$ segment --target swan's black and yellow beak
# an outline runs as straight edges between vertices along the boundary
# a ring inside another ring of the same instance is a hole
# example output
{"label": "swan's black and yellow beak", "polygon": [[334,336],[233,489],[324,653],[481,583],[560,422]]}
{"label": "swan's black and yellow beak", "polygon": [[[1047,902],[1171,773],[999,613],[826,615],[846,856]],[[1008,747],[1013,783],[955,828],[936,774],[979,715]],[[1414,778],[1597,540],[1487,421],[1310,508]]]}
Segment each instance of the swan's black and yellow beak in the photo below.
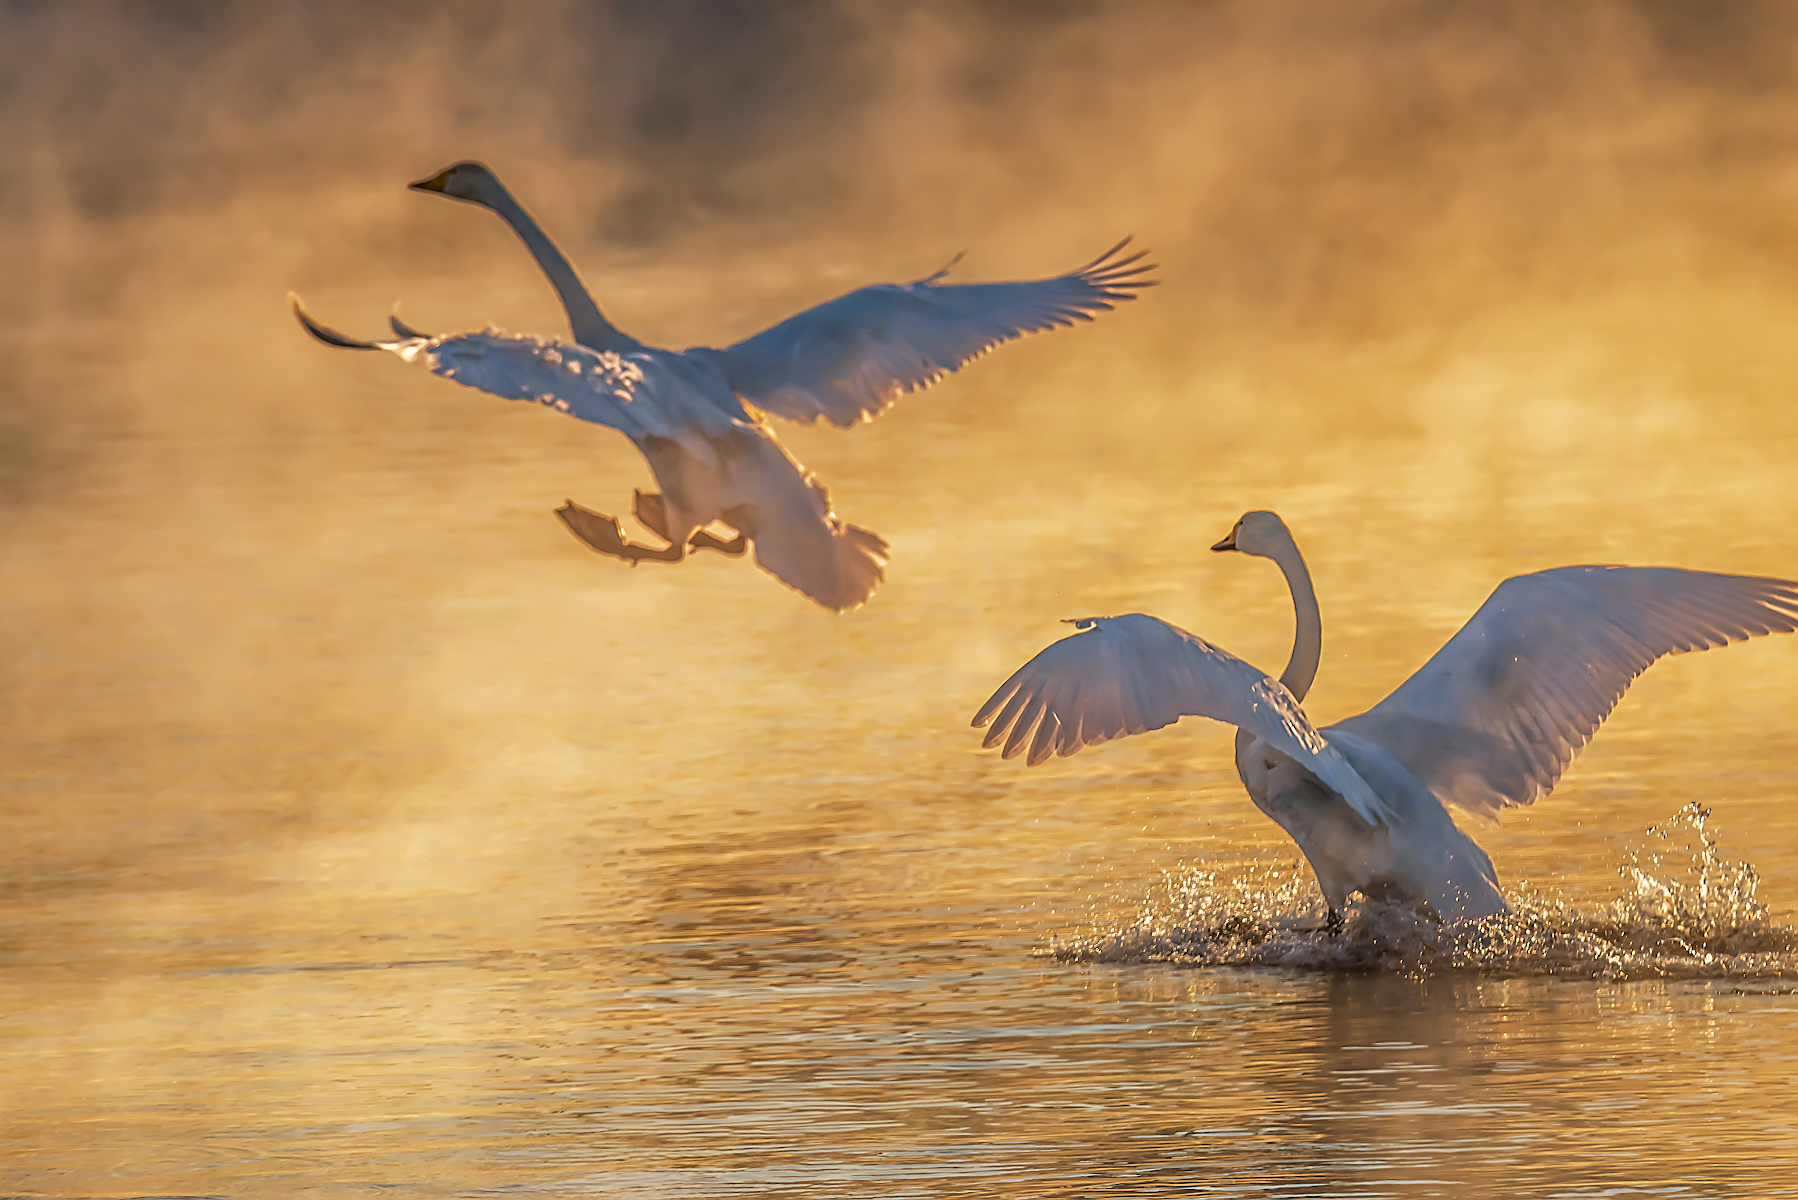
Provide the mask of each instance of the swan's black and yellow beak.
{"label": "swan's black and yellow beak", "polygon": [[411,190],[416,190],[441,193],[445,192],[450,171],[446,169],[433,177],[412,183],[408,185]]}
{"label": "swan's black and yellow beak", "polygon": [[1215,552],[1234,551],[1238,548],[1235,543],[1236,531],[1234,529],[1225,538],[1212,546],[1211,550]]}

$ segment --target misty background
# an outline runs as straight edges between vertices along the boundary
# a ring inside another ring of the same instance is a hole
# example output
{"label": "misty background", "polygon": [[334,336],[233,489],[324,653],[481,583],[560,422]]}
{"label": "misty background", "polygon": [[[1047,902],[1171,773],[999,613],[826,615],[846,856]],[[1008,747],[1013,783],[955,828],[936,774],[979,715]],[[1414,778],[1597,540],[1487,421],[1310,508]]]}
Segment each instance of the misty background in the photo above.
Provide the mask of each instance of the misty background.
{"label": "misty background", "polygon": [[[1070,614],[1060,591],[1024,602],[1023,574],[1062,560],[1097,612],[1151,604],[1157,597],[1103,592],[1108,555],[1167,556],[1166,597],[1186,595],[1185,562],[1247,506],[1327,512],[1352,488],[1371,515],[1319,565],[1403,554],[1416,524],[1469,523],[1482,559],[1466,593],[1411,592],[1458,623],[1501,570],[1615,558],[1791,573],[1778,505],[1791,460],[1798,199],[1797,13],[1782,3],[1013,3],[32,3],[0,6],[0,353],[0,710],[19,852],[44,880],[204,839],[196,810],[259,838],[346,791],[367,797],[553,735],[570,738],[566,770],[619,735],[596,696],[654,728],[689,723],[696,745],[828,743],[835,710],[782,680],[779,647],[827,642],[849,710],[897,689],[934,723],[970,705],[1016,658],[1013,638],[965,633],[954,671],[858,674],[865,647],[898,636],[880,622],[1036,622]],[[285,306],[291,288],[328,324],[370,336],[397,299],[419,327],[564,332],[554,295],[500,221],[403,186],[465,157],[491,164],[577,263],[609,316],[653,345],[724,344],[862,283],[920,278],[963,250],[960,279],[1038,276],[1066,270],[1132,232],[1162,265],[1163,286],[1094,325],[1009,347],[862,430],[781,432],[833,490],[839,512],[894,541],[890,583],[867,610],[832,622],[746,568],[620,571],[581,556],[547,513],[565,496],[614,512],[647,474],[623,440],[473,396],[382,359],[327,351],[299,333]],[[539,592],[568,645],[626,647],[660,665],[626,675],[559,671],[558,647],[515,640],[536,600],[495,598],[502,579]],[[726,672],[717,688],[787,698],[748,732],[693,692],[699,669]],[[1282,652],[1283,629],[1248,613],[1213,617],[1206,632],[1264,661]],[[1215,483],[1217,462],[1251,450],[1278,464],[1252,485]],[[1698,479],[1668,465],[1706,454]],[[67,801],[67,828],[40,820]]]}
{"label": "misty background", "polygon": [[[334,405],[304,385],[351,370],[281,332],[283,293],[297,288],[340,324],[364,330],[397,298],[428,327],[560,328],[553,298],[501,226],[402,187],[460,157],[490,161],[568,250],[618,321],[659,345],[725,342],[860,282],[919,277],[965,249],[965,278],[1049,273],[1132,231],[1165,263],[1166,284],[1114,337],[1103,371],[1114,390],[1234,379],[1262,404],[1296,393],[1317,421],[1344,404],[1402,415],[1407,387],[1456,358],[1509,352],[1584,364],[1617,385],[1763,392],[1785,377],[1782,343],[1759,324],[1789,296],[1793,249],[1793,14],[1780,3],[1595,5],[1038,3],[456,3],[11,3],[0,10],[0,132],[10,168],[0,180],[10,336],[5,493],[28,503],[94,453],[92,425],[248,422]],[[146,347],[186,365],[153,396],[92,395],[73,376]],[[1039,354],[1081,357],[1075,342]]]}
{"label": "misty background", "polygon": [[[969,716],[1009,673],[1083,614],[1154,612],[1268,669],[1289,653],[1292,613],[1273,564],[1207,551],[1245,509],[1277,508],[1305,550],[1325,615],[1324,663],[1305,708],[1322,725],[1376,701],[1438,648],[1506,575],[1580,561],[1657,564],[1798,578],[1791,514],[1798,503],[1798,4],[1759,2],[617,0],[613,3],[323,0],[0,0],[0,1147],[0,1193],[159,1196],[515,1192],[1056,1195],[1170,1187],[1294,1194],[1634,1192],[1675,1179],[1749,1194],[1789,1182],[1789,1014],[1780,1007],[1798,904],[1798,638],[1773,638],[1655,665],[1548,800],[1476,832],[1509,891],[1570,919],[1632,895],[1631,851],[1659,878],[1749,859],[1774,939],[1726,966],[1675,937],[1618,985],[1619,959],[1577,927],[1578,960],[1525,953],[1522,978],[1321,971],[1168,970],[1045,960],[1054,939],[1188,925],[1246,877],[1255,923],[1313,902],[1311,875],[1236,780],[1227,728],[1198,720],[1029,769],[981,750]],[[306,337],[285,296],[353,336],[378,335],[394,302],[417,328],[567,334],[553,290],[495,215],[405,187],[467,158],[487,162],[567,252],[619,327],[653,345],[725,344],[857,286],[925,277],[962,251],[962,281],[1051,276],[1135,234],[1163,283],[1091,324],[1020,340],[854,430],[776,428],[849,520],[892,542],[887,581],[863,609],[832,616],[741,560],[627,568],[580,547],[551,514],[564,499],[620,514],[650,473],[622,436]],[[1642,833],[1693,803],[1714,811],[1715,860]]]}

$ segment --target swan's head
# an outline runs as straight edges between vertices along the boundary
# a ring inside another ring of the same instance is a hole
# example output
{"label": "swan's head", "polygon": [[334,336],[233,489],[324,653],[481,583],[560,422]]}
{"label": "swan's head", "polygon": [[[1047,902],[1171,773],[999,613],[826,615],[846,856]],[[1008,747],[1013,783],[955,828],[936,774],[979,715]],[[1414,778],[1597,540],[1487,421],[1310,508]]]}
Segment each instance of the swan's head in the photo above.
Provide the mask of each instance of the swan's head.
{"label": "swan's head", "polygon": [[447,168],[433,177],[410,184],[410,189],[443,194],[449,197],[492,207],[496,199],[504,190],[490,170],[480,162],[464,161]]}
{"label": "swan's head", "polygon": [[1211,547],[1214,552],[1238,551],[1249,555],[1272,558],[1280,550],[1292,544],[1291,534],[1278,515],[1270,511],[1252,511],[1239,518],[1229,535]]}

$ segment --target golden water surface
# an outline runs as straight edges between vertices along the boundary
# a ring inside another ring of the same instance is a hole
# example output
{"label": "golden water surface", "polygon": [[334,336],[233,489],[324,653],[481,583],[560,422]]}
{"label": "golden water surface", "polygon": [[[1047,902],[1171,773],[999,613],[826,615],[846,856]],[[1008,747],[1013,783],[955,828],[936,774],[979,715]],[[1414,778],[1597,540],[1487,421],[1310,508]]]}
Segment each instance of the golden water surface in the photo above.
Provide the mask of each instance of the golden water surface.
{"label": "golden water surface", "polygon": [[[0,964],[5,1189],[26,1196],[470,1194],[630,1195],[1594,1195],[1781,1194],[1796,1165],[1798,1013],[1785,928],[1798,908],[1792,697],[1798,642],[1770,639],[1656,665],[1550,799],[1481,834],[1512,894],[1591,915],[1635,894],[1627,857],[1671,850],[1661,878],[1691,867],[1690,848],[1643,832],[1701,801],[1725,856],[1757,867],[1768,923],[1753,955],[1499,956],[1475,971],[1361,929],[1345,958],[1301,930],[1290,967],[1150,961],[1184,919],[1227,893],[1262,939],[1317,904],[1290,845],[1241,795],[1224,728],[1196,722],[1029,770],[981,751],[967,718],[1005,674],[1082,614],[1151,610],[1275,668],[1290,636],[1290,609],[1271,565],[1205,550],[1247,506],[1278,507],[1310,556],[1325,610],[1327,655],[1309,710],[1321,721],[1359,710],[1423,660],[1507,573],[1574,561],[1627,561],[1798,575],[1788,524],[1796,418],[1788,410],[1493,365],[1500,355],[1421,373],[1379,413],[1131,370],[1130,322],[1173,297],[1159,293],[1095,325],[1007,349],[864,429],[794,433],[795,451],[834,488],[840,512],[892,539],[890,580],[864,610],[831,617],[742,561],[629,568],[588,554],[549,515],[564,495],[617,511],[647,473],[623,439],[542,410],[505,405],[378,358],[307,344],[270,295],[245,319],[219,301],[108,358],[105,323],[16,342],[44,385],[65,388],[78,434],[18,468],[2,600],[9,661]],[[109,425],[120,391],[166,398],[163,416]],[[480,279],[429,303],[434,320],[477,305]]]}
{"label": "golden water surface", "polygon": [[[1320,725],[1362,710],[1420,665],[1507,575],[1575,562],[1626,562],[1798,577],[1798,309],[1789,100],[1722,51],[1714,75],[1655,46],[1634,6],[1590,5],[1593,41],[1456,28],[1439,4],[1331,6],[1141,6],[1160,17],[1048,18],[952,45],[937,6],[880,42],[842,128],[747,127],[714,195],[681,150],[638,156],[670,190],[638,192],[636,242],[592,215],[640,177],[549,151],[564,97],[533,92],[535,64],[588,27],[529,44],[470,15],[467,70],[435,73],[419,43],[360,38],[308,84],[304,14],[205,59],[173,24],[110,51],[99,23],[31,44],[42,61],[105,62],[150,81],[85,110],[10,48],[0,243],[0,484],[0,1195],[35,1197],[253,1196],[982,1197],[1769,1196],[1798,1193],[1798,637],[1770,638],[1655,664],[1547,800],[1478,829],[1519,915],[1472,940],[1369,905],[1329,939],[1312,879],[1235,780],[1228,729],[1196,720],[1030,769],[982,751],[968,718],[1009,673],[1083,615],[1151,611],[1274,671],[1289,650],[1292,609],[1271,563],[1206,551],[1247,508],[1278,509],[1310,559],[1325,617],[1324,663],[1306,709]],[[588,553],[550,515],[563,498],[622,514],[648,470],[617,434],[305,339],[282,304],[291,287],[330,325],[372,335],[396,296],[416,326],[563,331],[551,293],[497,220],[401,185],[474,154],[489,158],[571,252],[618,323],[656,345],[726,342],[866,281],[919,278],[965,247],[968,280],[1053,273],[1135,230],[1160,258],[1165,285],[1091,324],[1009,345],[857,430],[780,430],[847,519],[891,539],[889,578],[864,609],[833,617],[741,560],[630,567]]]}

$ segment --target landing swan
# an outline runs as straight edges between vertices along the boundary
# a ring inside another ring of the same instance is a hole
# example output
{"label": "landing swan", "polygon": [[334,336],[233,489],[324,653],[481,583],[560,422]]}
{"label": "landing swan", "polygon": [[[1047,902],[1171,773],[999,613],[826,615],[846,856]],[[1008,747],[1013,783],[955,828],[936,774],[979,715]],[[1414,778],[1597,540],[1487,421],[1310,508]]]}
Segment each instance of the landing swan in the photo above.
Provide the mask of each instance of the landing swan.
{"label": "landing swan", "polygon": [[1659,657],[1798,628],[1798,583],[1777,579],[1628,566],[1567,566],[1511,578],[1500,585],[1463,628],[1411,678],[1367,712],[1318,731],[1299,707],[1319,668],[1322,619],[1307,567],[1286,525],[1272,512],[1249,512],[1214,549],[1273,559],[1292,592],[1296,626],[1293,650],[1279,681],[1187,631],[1144,614],[1076,619],[1078,632],[1044,649],[993,694],[972,721],[1008,759],[1028,749],[1028,764],[1198,715],[1236,726],[1235,762],[1250,799],[1296,841],[1317,876],[1334,929],[1350,894],[1428,905],[1445,920],[1480,918],[1508,911],[1489,858],[1450,818],[1446,804],[1485,818],[1545,796],[1637,676]]}
{"label": "landing swan", "polygon": [[[486,166],[466,161],[410,186],[488,207],[514,228],[558,292],[578,345],[489,331],[432,337],[393,320],[395,340],[360,341],[319,325],[293,297],[295,314],[313,337],[337,347],[386,350],[458,382],[507,399],[536,401],[627,434],[648,460],[661,492],[635,495],[637,521],[666,543],[661,549],[629,542],[616,519],[567,502],[557,513],[572,532],[595,551],[626,561],[681,562],[691,548],[740,555],[752,547],[757,565],[826,608],[839,611],[864,603],[882,579],[888,544],[876,534],[836,518],[826,490],[780,444],[759,414],[765,412],[808,425],[823,420],[844,429],[880,414],[902,393],[924,388],[1002,343],[1028,333],[1086,321],[1154,284],[1143,252],[1123,254],[1129,239],[1069,275],[1040,280],[970,285],[943,284],[948,267],[911,284],[867,286],[796,315],[724,350],[701,347],[676,352],[650,347],[619,331],[604,317],[564,255]],[[736,531],[728,540],[706,530],[713,521]]]}

